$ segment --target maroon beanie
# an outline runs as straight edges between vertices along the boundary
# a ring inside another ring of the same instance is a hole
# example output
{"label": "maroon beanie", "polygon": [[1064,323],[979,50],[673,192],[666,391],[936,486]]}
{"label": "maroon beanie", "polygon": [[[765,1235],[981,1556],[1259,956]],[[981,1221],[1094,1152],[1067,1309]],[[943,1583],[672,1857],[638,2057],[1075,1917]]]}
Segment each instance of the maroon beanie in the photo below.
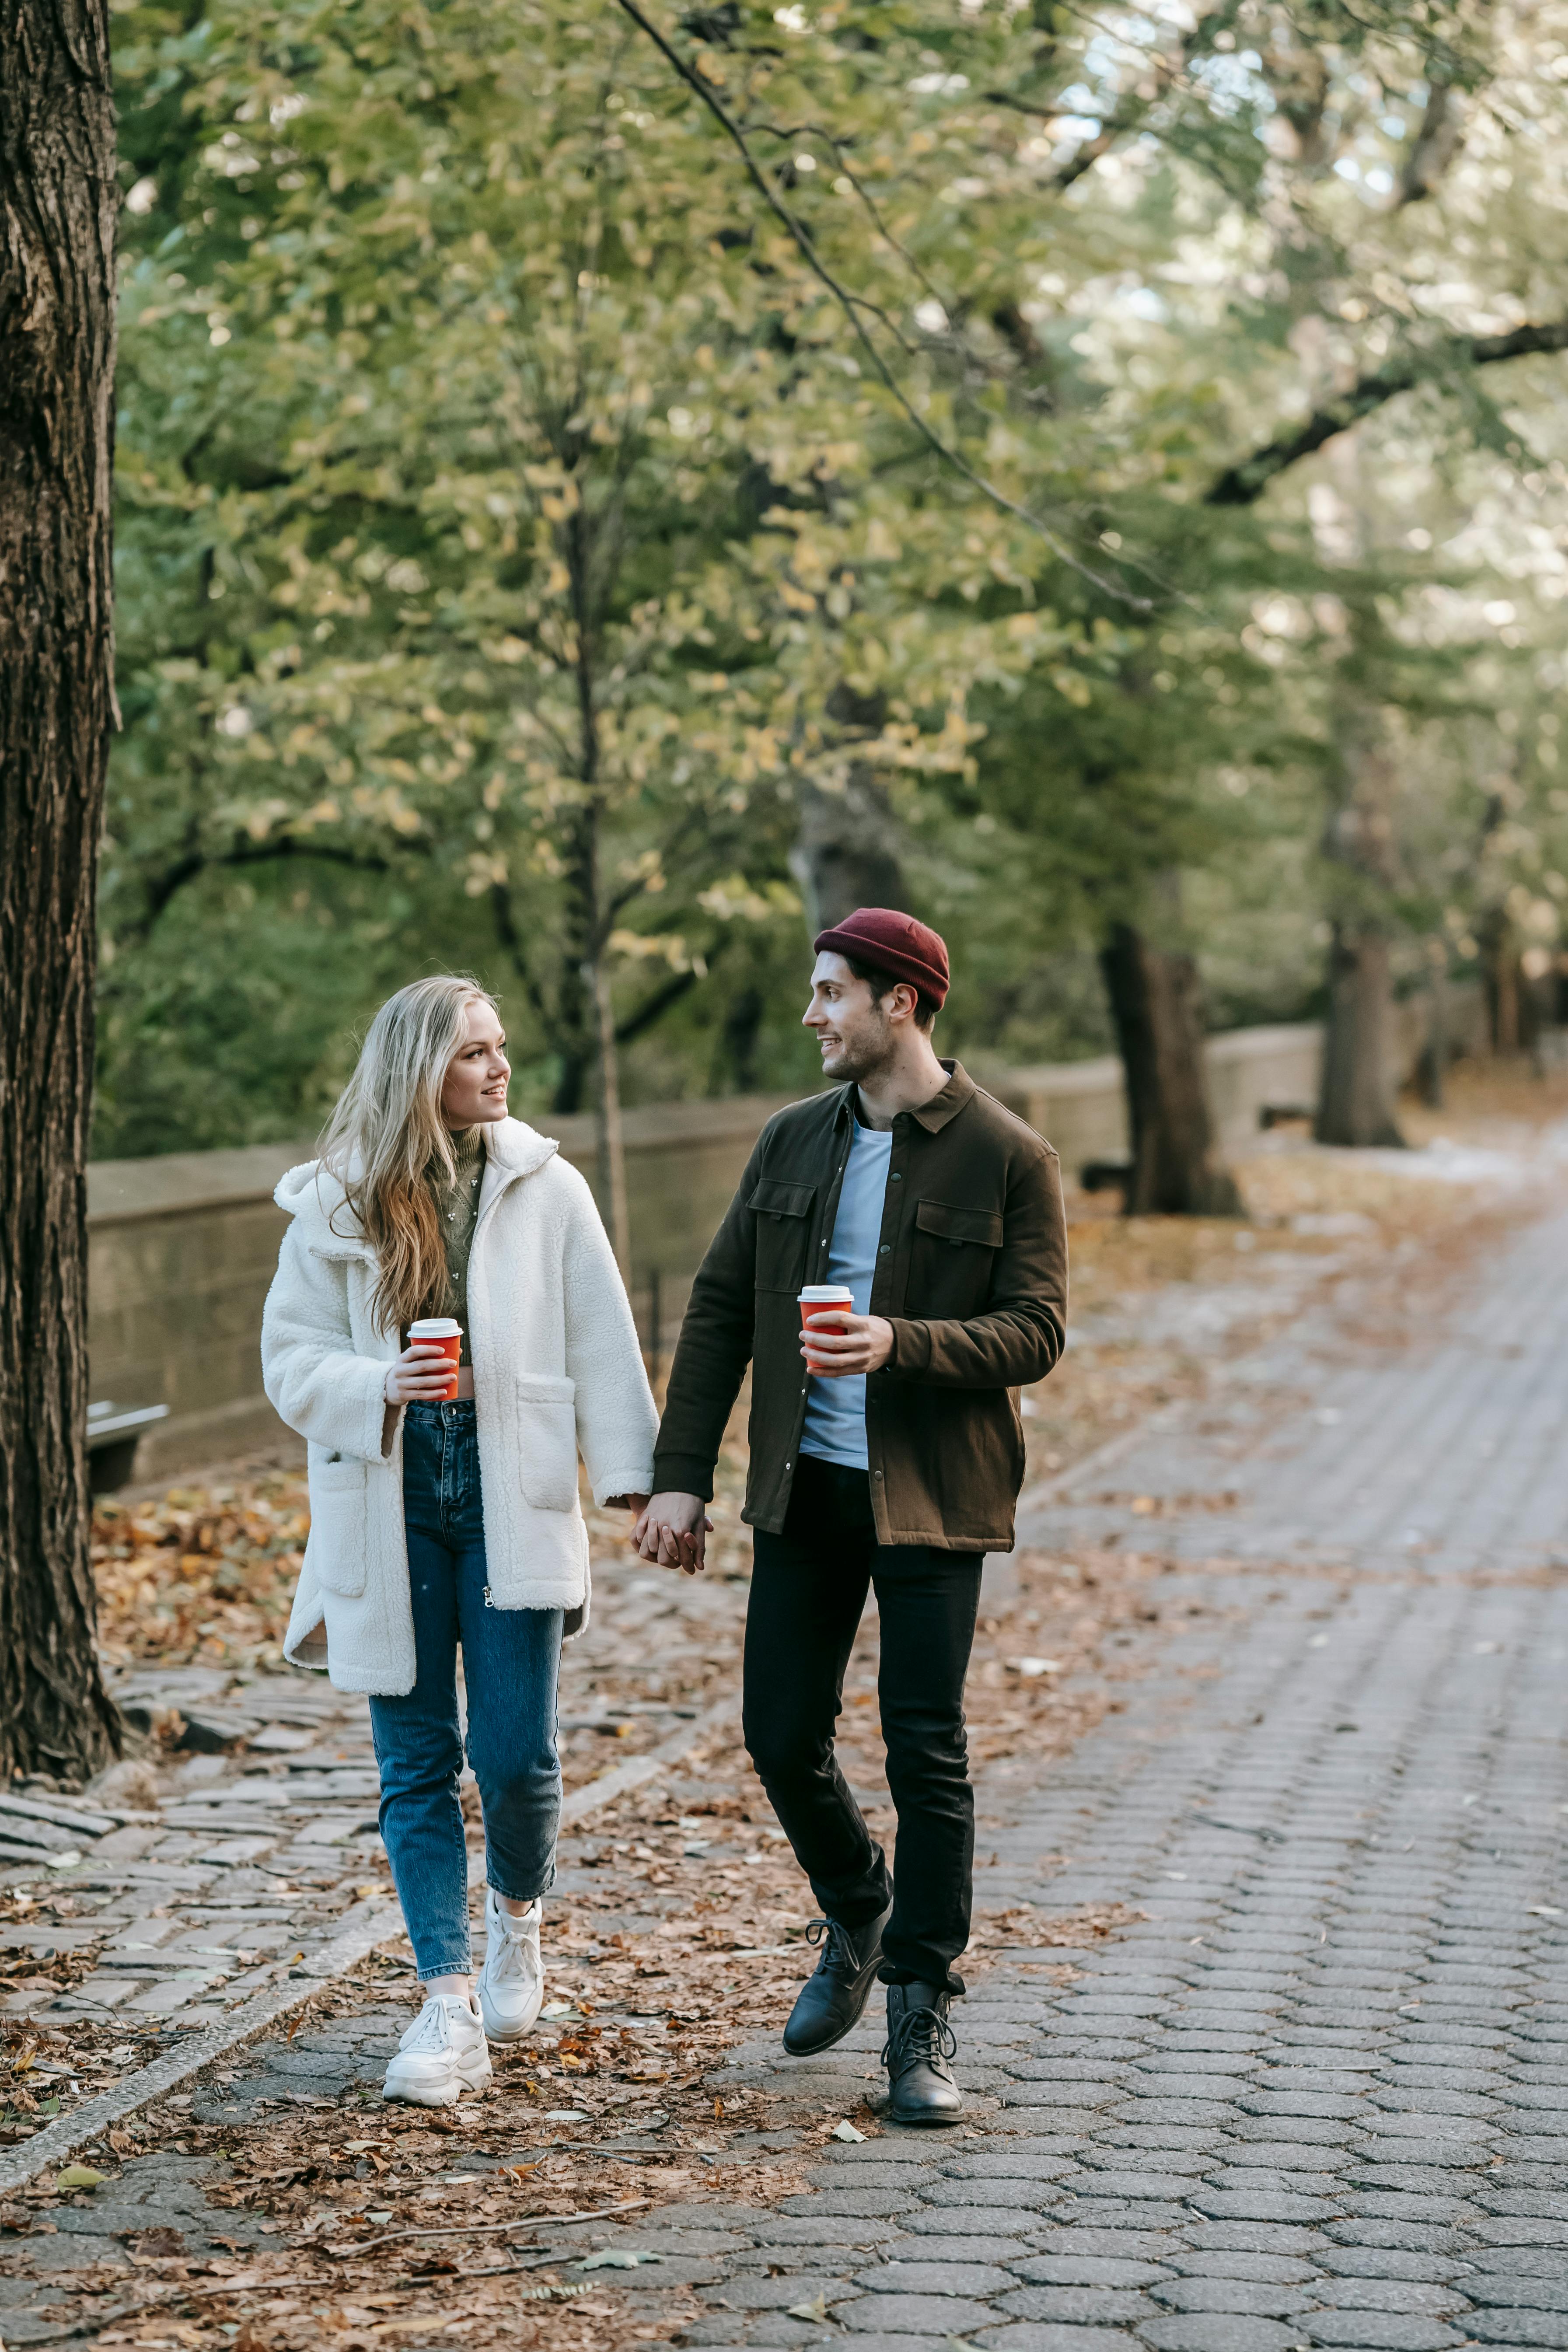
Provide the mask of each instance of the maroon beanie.
{"label": "maroon beanie", "polygon": [[936,931],[904,913],[884,908],[858,908],[841,923],[819,932],[813,944],[816,952],[835,951],[851,960],[868,963],[915,987],[942,1007],[951,982],[946,944]]}

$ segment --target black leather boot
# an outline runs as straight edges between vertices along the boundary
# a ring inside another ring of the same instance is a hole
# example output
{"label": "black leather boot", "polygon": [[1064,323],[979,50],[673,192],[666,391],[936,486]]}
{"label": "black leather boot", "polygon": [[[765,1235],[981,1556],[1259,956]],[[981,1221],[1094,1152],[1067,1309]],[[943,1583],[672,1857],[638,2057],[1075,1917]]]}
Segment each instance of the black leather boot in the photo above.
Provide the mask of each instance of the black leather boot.
{"label": "black leather boot", "polygon": [[891,1912],[891,1903],[880,1916],[855,1930],[831,1919],[817,1920],[807,1930],[808,1940],[822,1942],[822,1954],[816,1970],[801,1990],[783,2033],[784,2047],[792,2055],[812,2054],[834,2045],[858,2022],[865,2008],[882,1958],[882,1934]]}
{"label": "black leather boot", "polygon": [[962,2120],[963,2099],[946,2062],[956,2054],[956,2041],[948,2021],[950,1995],[927,1982],[888,1987],[888,2039],[881,2056],[889,2076],[889,2095],[884,2119],[910,2125],[949,2125]]}

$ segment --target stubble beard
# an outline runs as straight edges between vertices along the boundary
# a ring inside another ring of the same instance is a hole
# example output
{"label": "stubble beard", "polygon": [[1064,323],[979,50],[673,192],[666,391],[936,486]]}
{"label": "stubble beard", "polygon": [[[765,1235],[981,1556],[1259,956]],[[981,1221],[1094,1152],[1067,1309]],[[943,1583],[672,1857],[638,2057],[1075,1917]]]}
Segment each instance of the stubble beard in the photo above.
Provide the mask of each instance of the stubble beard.
{"label": "stubble beard", "polygon": [[842,1040],[836,1067],[825,1073],[837,1084],[853,1084],[863,1087],[886,1074],[894,1061],[889,1024],[882,1021],[855,1041]]}

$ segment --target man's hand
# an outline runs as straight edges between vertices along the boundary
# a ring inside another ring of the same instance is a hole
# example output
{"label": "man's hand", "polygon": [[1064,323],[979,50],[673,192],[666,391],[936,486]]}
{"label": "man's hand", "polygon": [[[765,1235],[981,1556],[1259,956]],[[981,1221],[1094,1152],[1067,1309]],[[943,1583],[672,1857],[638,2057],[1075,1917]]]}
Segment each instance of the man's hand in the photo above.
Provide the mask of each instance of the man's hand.
{"label": "man's hand", "polygon": [[705,1567],[705,1536],[713,1529],[700,1496],[673,1491],[654,1495],[637,1517],[630,1540],[641,1559],[696,1574]]}
{"label": "man's hand", "polygon": [[814,1316],[803,1336],[801,1351],[813,1376],[831,1378],[874,1373],[889,1360],[894,1342],[893,1328],[886,1318],[829,1309]]}

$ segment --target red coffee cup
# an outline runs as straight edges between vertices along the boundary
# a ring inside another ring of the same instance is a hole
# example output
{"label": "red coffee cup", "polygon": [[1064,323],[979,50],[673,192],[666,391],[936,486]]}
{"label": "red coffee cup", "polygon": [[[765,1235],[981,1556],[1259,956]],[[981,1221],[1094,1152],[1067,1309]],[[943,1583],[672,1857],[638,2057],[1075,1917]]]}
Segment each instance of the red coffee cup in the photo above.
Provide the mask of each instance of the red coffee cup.
{"label": "red coffee cup", "polygon": [[[798,1294],[802,1328],[809,1341],[810,1326],[813,1317],[829,1312],[852,1313],[856,1310],[853,1291],[845,1285],[816,1285],[805,1287]],[[817,1370],[808,1352],[806,1360],[809,1371]]]}
{"label": "red coffee cup", "polygon": [[462,1326],[452,1318],[433,1318],[416,1321],[408,1327],[408,1343],[426,1349],[438,1349],[448,1358],[451,1367],[451,1377],[444,1394],[444,1401],[455,1401],[458,1392],[458,1370],[461,1353]]}

